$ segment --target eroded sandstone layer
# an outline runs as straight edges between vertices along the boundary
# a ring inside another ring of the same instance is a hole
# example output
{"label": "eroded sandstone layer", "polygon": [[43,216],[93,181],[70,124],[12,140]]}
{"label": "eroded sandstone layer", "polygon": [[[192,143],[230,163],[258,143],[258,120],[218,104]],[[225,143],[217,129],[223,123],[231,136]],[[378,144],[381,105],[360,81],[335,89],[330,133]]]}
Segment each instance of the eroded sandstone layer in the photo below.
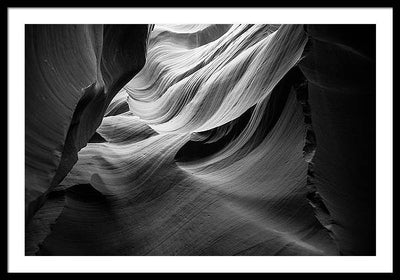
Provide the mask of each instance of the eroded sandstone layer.
{"label": "eroded sandstone layer", "polygon": [[264,25],[34,25],[26,28],[26,255],[374,255],[375,197],[374,165],[375,31],[373,26]]}

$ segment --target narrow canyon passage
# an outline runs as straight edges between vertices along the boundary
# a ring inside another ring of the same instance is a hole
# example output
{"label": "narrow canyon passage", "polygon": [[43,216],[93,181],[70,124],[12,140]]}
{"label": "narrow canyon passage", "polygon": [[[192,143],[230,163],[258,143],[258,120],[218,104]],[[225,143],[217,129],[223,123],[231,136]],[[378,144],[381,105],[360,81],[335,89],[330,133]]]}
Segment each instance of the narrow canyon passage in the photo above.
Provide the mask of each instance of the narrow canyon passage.
{"label": "narrow canyon passage", "polygon": [[375,26],[325,25],[224,24],[226,25],[26,25],[26,174],[26,236],[25,255],[347,255],[375,255],[375,106],[375,71]]}

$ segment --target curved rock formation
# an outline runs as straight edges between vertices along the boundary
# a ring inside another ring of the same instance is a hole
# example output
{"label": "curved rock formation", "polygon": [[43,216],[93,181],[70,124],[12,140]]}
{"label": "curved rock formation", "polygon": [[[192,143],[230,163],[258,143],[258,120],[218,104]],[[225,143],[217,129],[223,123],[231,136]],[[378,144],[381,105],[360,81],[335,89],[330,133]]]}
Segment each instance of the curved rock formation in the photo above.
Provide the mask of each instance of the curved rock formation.
{"label": "curved rock formation", "polygon": [[148,26],[132,25],[111,26],[93,25],[26,25],[26,119],[26,158],[26,216],[28,221],[45,200],[45,196],[51,191],[53,187],[58,185],[71,169],[77,160],[77,153],[93,135],[101,122],[107,107],[115,95],[144,65],[148,32]]}
{"label": "curved rock formation", "polygon": [[[372,31],[366,29],[359,33],[356,27],[284,25],[176,25],[136,26],[27,26],[27,116],[26,145],[27,171],[26,180],[28,219],[26,230],[26,255],[338,255],[373,254],[373,179],[364,175],[366,169],[372,173],[373,143],[367,141],[360,145],[362,137],[372,137],[374,85],[356,80],[363,75],[373,80],[374,62],[373,51],[355,37],[348,37],[343,30],[373,41]],[[359,95],[363,96],[361,109],[353,107]]]}

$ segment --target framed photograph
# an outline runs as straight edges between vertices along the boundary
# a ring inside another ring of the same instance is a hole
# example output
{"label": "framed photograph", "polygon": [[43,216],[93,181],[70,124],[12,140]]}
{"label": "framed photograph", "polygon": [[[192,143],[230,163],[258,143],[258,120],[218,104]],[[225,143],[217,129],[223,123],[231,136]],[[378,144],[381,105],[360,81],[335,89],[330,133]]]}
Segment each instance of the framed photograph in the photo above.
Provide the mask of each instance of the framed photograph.
{"label": "framed photograph", "polygon": [[220,8],[78,7],[10,7],[3,8],[7,11],[8,57],[8,218],[8,272],[227,272],[310,273],[368,272],[393,274],[393,7],[264,7]]}

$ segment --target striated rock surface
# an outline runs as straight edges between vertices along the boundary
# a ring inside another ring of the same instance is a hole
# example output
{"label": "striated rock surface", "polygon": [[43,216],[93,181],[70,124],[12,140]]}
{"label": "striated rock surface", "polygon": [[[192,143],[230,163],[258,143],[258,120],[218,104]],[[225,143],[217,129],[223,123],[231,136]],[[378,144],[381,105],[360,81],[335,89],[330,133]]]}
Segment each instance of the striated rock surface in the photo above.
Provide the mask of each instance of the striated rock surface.
{"label": "striated rock surface", "polygon": [[26,117],[25,121],[26,127],[25,139],[26,143],[26,175],[26,216],[28,221],[45,200],[46,195],[53,187],[58,185],[71,169],[77,160],[77,153],[90,139],[101,122],[108,105],[124,84],[132,78],[145,64],[146,46],[149,26],[143,25],[104,26],[99,25],[26,25]]}
{"label": "striated rock surface", "polygon": [[[368,177],[359,180],[372,165],[371,142],[358,143],[371,132],[373,87],[356,79],[364,73],[369,76],[374,66],[373,52],[364,44],[334,27],[291,25],[159,25],[87,26],[27,26],[27,67],[26,113],[28,120],[26,126],[26,184],[28,220],[26,231],[26,255],[336,255],[373,254],[373,200],[374,181]],[[360,93],[364,97],[362,110],[353,105]],[[371,29],[359,35],[371,40]],[[361,124],[362,114],[369,114],[368,122]],[[370,234],[361,236],[363,229]],[[354,78],[342,73],[353,73]],[[360,157],[365,152],[371,157]]]}

